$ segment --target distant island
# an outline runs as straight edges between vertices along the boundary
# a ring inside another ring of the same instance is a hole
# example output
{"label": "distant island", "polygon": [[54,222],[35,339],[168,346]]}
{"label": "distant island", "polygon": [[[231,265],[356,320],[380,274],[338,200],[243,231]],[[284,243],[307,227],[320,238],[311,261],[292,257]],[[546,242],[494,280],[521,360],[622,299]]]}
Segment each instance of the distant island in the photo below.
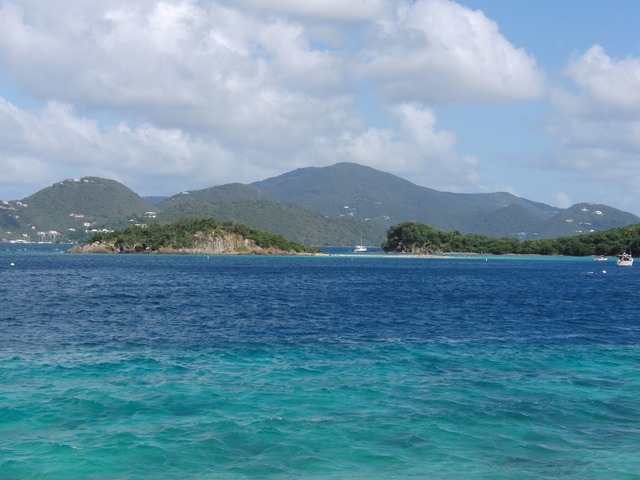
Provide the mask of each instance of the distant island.
{"label": "distant island", "polygon": [[[94,233],[86,243],[71,248],[68,253],[133,253],[166,254],[238,254],[271,255],[322,254],[320,249],[289,240],[282,236],[242,224],[213,218],[185,217],[174,222],[166,223],[156,222],[131,226],[121,230]],[[598,256],[614,256],[629,250],[640,251],[640,225],[634,225],[581,235],[551,239],[523,240],[511,238],[496,238],[474,234],[462,234],[456,231],[446,232],[418,222],[405,222],[388,228],[386,241],[381,246],[384,253],[426,254],[455,252],[460,253],[504,255],[508,254],[531,255]]]}
{"label": "distant island", "polygon": [[130,226],[123,230],[94,234],[85,243],[71,248],[68,253],[133,253],[196,254],[258,254],[262,255],[285,254],[318,254],[323,252],[315,248],[309,247],[297,242],[290,241],[280,235],[275,234],[234,222],[223,222],[213,218],[185,218],[169,223],[153,223]]}
{"label": "distant island", "polygon": [[406,222],[390,228],[387,232],[387,240],[382,246],[383,252],[390,252],[424,254],[449,252],[468,253],[538,255],[587,256],[614,256],[627,251],[640,251],[640,225],[634,225],[580,235],[550,239],[522,240],[514,238],[496,238],[474,234],[462,234],[456,231],[446,232],[418,222]]}

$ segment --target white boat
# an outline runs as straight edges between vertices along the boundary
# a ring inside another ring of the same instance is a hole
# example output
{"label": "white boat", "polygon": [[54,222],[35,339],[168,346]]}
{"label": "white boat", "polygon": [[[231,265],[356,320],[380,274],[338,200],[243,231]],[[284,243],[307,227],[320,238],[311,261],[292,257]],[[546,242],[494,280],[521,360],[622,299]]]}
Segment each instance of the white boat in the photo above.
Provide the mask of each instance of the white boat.
{"label": "white boat", "polygon": [[633,264],[633,258],[631,254],[632,253],[626,253],[626,252],[617,256],[617,266],[624,267],[631,267]]}
{"label": "white boat", "polygon": [[608,261],[608,257],[600,256],[594,258],[594,261]]}
{"label": "white boat", "polygon": [[354,251],[355,252],[365,252],[367,251],[367,247],[363,245],[362,236],[362,234],[361,233],[360,244],[355,246]]}

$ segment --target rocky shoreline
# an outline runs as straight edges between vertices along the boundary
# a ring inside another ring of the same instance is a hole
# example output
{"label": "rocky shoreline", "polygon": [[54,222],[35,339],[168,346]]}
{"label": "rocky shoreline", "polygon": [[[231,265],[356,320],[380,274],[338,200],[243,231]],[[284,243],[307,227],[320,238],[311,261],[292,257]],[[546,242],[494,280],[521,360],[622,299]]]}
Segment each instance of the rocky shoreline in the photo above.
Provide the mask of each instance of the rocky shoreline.
{"label": "rocky shoreline", "polygon": [[212,255],[227,254],[260,255],[315,255],[311,253],[304,253],[283,250],[273,247],[261,247],[254,241],[235,234],[228,234],[223,236],[209,235],[199,240],[196,245],[187,247],[177,246],[162,246],[156,249],[142,243],[118,243],[114,241],[89,243],[77,245],[69,249],[67,253],[117,254],[189,254]]}

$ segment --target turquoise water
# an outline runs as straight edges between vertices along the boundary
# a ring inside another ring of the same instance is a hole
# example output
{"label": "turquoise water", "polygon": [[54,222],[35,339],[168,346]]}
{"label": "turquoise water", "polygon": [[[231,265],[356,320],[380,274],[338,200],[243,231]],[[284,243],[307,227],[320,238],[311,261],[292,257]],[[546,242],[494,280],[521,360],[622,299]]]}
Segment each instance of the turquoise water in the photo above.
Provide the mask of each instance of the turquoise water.
{"label": "turquoise water", "polygon": [[0,478],[333,478],[640,479],[640,322],[634,297],[640,282],[638,271],[583,259],[448,259],[356,257],[230,257],[66,255],[47,246],[0,248],[0,379]]}

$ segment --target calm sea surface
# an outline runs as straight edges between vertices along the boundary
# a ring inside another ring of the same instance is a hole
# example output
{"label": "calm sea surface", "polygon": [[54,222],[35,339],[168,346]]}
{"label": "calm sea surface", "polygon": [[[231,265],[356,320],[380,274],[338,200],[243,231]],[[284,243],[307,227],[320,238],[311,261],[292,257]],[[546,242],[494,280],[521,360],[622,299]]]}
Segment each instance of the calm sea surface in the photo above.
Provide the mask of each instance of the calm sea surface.
{"label": "calm sea surface", "polygon": [[302,257],[68,255],[59,246],[0,245],[0,479],[159,479],[304,478],[355,479],[639,479],[640,471],[640,266],[617,268],[614,261],[596,262],[590,259],[493,257],[455,258],[384,258],[378,255]]}

